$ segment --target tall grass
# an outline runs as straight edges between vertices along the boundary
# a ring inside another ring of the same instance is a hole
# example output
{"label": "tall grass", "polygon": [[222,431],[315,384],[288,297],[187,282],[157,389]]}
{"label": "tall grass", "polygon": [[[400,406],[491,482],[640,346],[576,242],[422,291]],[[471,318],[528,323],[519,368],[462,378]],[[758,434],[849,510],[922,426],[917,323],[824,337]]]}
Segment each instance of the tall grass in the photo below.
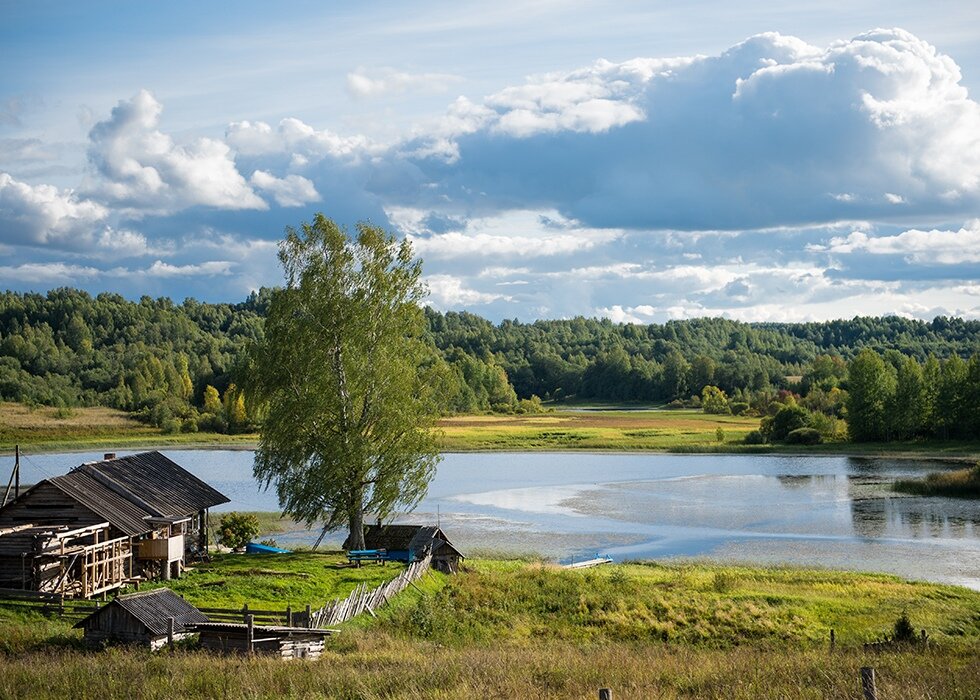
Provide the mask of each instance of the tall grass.
{"label": "tall grass", "polygon": [[923,479],[899,480],[895,482],[893,488],[897,491],[916,495],[931,496],[945,496],[961,498],[980,498],[980,461],[974,467],[965,469],[930,473]]}

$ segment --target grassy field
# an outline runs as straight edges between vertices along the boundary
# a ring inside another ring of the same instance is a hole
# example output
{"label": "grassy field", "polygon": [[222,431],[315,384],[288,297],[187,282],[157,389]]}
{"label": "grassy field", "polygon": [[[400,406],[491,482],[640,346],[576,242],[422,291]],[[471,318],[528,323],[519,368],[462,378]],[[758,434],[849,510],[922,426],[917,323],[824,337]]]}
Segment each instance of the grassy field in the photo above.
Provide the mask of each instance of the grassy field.
{"label": "grassy field", "polygon": [[[668,450],[700,447],[729,448],[737,446],[748,432],[759,427],[759,419],[705,414],[699,411],[625,411],[604,410],[600,411],[571,411],[529,415],[507,416],[490,415],[450,417],[439,421],[443,448],[448,451],[487,450]],[[722,429],[722,441],[718,440],[717,431]]]}
{"label": "grassy field", "polygon": [[[695,410],[596,410],[560,411],[528,415],[478,415],[446,417],[438,422],[440,448],[445,451],[560,451],[564,450],[750,453],[782,453],[890,455],[974,460],[980,458],[980,442],[918,441],[884,443],[831,443],[804,447],[796,445],[746,445],[741,442],[747,432],[758,428],[759,419],[705,414]],[[18,443],[25,452],[133,449],[156,447],[229,447],[254,448],[259,440],[257,434],[227,435],[212,433],[190,433],[168,434],[132,419],[127,413],[105,408],[78,408],[66,413],[54,408],[30,408],[14,403],[0,403],[0,453],[10,453]],[[723,434],[719,442],[718,428]]]}
{"label": "grassy field", "polygon": [[[489,697],[594,698],[599,687],[610,687],[615,698],[859,698],[859,667],[876,667],[880,698],[974,699],[980,695],[980,593],[942,585],[905,582],[893,577],[801,569],[729,567],[698,564],[627,564],[574,572],[538,563],[482,560],[468,562],[466,572],[454,578],[433,573],[402,594],[375,619],[365,616],[348,623],[320,661],[285,663],[268,659],[223,658],[188,649],[173,655],[122,649],[86,651],[67,622],[0,607],[0,698],[364,698],[478,698]],[[885,636],[902,610],[930,634],[930,644],[870,652],[862,644]],[[275,567],[310,573],[330,557],[298,556],[295,561],[275,563]],[[838,648],[831,654],[827,643],[830,628],[837,630]],[[339,578],[341,569],[324,568],[324,578]]]}

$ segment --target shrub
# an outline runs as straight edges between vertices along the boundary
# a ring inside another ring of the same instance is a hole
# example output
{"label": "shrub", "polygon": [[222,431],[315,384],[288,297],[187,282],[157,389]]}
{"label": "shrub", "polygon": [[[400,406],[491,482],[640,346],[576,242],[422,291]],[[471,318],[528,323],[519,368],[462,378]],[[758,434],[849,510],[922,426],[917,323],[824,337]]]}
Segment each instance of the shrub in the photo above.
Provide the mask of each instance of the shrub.
{"label": "shrub", "polygon": [[892,640],[898,642],[916,642],[917,639],[915,630],[905,610],[901,614],[896,620],[893,627],[893,633]]}
{"label": "shrub", "polygon": [[745,402],[731,402],[730,404],[731,414],[741,416],[751,409],[750,408],[749,404]]}
{"label": "shrub", "polygon": [[765,438],[760,430],[752,430],[744,436],[744,443],[750,445],[758,445],[765,444]]}
{"label": "shrub", "polygon": [[218,534],[218,539],[221,544],[235,550],[240,550],[259,533],[259,522],[255,515],[244,513],[232,512],[222,516],[219,523]]}
{"label": "shrub", "polygon": [[784,440],[788,444],[793,444],[810,445],[822,443],[822,437],[819,431],[813,428],[799,428],[789,432]]}

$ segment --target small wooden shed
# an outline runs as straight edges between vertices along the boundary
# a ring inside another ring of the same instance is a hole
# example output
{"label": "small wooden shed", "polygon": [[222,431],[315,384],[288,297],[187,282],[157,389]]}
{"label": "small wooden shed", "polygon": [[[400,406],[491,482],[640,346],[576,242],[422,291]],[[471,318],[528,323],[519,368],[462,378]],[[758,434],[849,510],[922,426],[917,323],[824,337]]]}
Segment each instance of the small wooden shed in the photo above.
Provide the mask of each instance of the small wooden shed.
{"label": "small wooden shed", "polygon": [[202,622],[192,625],[191,629],[199,633],[200,644],[202,648],[225,654],[240,654],[255,653],[277,656],[285,660],[297,658],[317,659],[322,655],[325,638],[338,630],[297,627],[257,625],[246,623]]}
{"label": "small wooden shed", "polygon": [[[75,628],[83,628],[85,641],[92,644],[109,642],[137,644],[156,649],[167,644],[172,633],[174,640],[186,638],[192,633],[187,629],[190,624],[207,622],[208,617],[167,588],[118,596],[76,624]],[[172,631],[170,621],[171,617],[173,621]]]}
{"label": "small wooden shed", "polygon": [[365,548],[370,549],[386,549],[388,559],[409,563],[423,559],[428,555],[432,554],[432,568],[455,575],[464,556],[448,539],[445,533],[438,526],[408,525],[392,525],[369,525],[365,527]]}

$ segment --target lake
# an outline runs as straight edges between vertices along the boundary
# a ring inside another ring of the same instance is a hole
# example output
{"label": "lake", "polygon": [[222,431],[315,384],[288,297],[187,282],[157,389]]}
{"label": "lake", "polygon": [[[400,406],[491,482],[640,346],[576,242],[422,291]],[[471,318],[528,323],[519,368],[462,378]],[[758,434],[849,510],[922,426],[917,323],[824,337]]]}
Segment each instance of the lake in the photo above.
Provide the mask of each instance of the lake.
{"label": "lake", "polygon": [[[564,561],[603,554],[616,560],[679,557],[770,564],[779,563],[895,573],[906,577],[960,584],[980,590],[980,501],[905,496],[892,493],[887,486],[897,477],[917,476],[946,466],[939,461],[833,456],[709,455],[542,453],[495,453],[446,454],[425,498],[415,512],[399,518],[399,522],[439,522],[463,552],[535,552]],[[163,450],[168,456],[230,497],[232,502],[215,510],[278,510],[274,493],[261,490],[251,476],[253,452],[245,450],[187,450]],[[101,452],[27,456],[22,459],[22,482],[29,483],[62,473],[83,462],[102,458]],[[317,534],[302,530],[275,536],[280,545],[311,543]],[[0,458],[4,483],[9,475],[13,457]],[[339,545],[342,534],[328,541]]]}

